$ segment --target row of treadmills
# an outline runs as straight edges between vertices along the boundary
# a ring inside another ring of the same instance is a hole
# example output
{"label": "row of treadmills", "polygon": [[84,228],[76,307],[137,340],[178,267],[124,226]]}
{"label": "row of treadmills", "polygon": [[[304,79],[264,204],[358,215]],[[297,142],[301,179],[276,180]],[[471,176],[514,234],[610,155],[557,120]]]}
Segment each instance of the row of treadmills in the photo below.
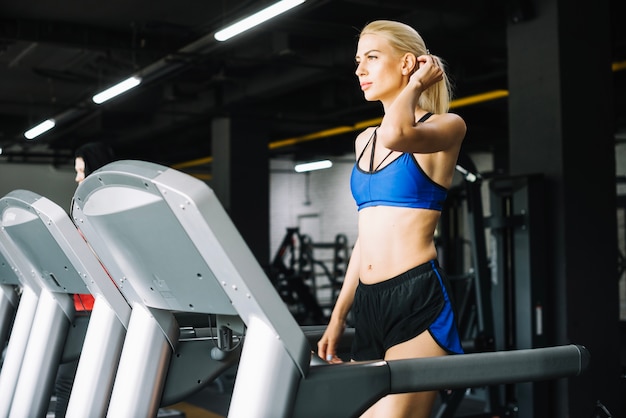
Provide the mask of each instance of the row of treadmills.
{"label": "row of treadmills", "polygon": [[[329,365],[314,356],[309,336],[295,321],[209,186],[182,172],[148,162],[116,161],[91,174],[75,191],[70,214],[49,199],[25,190],[16,190],[0,198],[0,337],[6,345],[0,376],[0,418],[33,418],[46,416],[58,366],[73,350],[81,356],[66,416],[76,418],[99,417],[129,418],[156,417],[159,407],[186,399],[235,364],[237,372],[228,417],[355,417],[388,393],[464,388],[576,376],[584,371],[590,358],[586,348],[576,345],[409,360],[360,362]],[[89,292],[95,296],[95,304],[83,337],[77,330],[71,294]],[[214,320],[205,331],[180,327],[175,316],[181,313],[209,314]]]}

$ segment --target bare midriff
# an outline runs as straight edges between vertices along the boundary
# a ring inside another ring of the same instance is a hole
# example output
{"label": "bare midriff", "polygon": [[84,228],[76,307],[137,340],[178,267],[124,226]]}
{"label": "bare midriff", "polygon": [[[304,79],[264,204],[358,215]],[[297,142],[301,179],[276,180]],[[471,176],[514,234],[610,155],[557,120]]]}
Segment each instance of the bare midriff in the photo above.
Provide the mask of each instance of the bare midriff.
{"label": "bare midriff", "polygon": [[380,206],[364,208],[359,212],[360,280],[366,284],[378,283],[394,277],[412,268],[436,258],[437,254],[434,242],[434,233],[441,213],[435,210]]}

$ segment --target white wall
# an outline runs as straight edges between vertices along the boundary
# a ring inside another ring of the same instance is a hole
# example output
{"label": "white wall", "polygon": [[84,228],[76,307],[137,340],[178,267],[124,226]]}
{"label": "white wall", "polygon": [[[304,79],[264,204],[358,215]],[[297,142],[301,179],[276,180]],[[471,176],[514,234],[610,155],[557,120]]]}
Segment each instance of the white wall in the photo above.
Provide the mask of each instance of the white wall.
{"label": "white wall", "polygon": [[[357,238],[357,210],[349,188],[350,173],[354,162],[353,155],[342,158],[332,158],[333,166],[329,169],[314,171],[307,174],[294,172],[294,161],[278,160],[270,160],[270,254],[273,258],[285,235],[288,227],[299,227],[302,233],[309,234],[315,242],[334,242],[336,235],[341,233],[347,235],[350,248]],[[309,177],[307,191],[307,176]]]}
{"label": "white wall", "polygon": [[51,165],[0,162],[0,198],[12,191],[18,189],[23,189],[31,191],[43,196],[51,200],[69,212],[72,198],[77,185],[74,180],[75,174],[73,166],[55,167]]}

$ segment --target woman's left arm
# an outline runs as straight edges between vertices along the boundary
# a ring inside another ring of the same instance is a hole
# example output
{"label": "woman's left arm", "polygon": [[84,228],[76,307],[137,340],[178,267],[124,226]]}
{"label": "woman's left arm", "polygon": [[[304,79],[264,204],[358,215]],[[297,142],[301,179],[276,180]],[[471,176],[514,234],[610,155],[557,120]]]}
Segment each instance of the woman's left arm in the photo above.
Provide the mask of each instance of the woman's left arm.
{"label": "woman's left arm", "polygon": [[459,144],[465,135],[466,125],[460,116],[450,113],[435,115],[429,119],[428,123],[417,123],[415,119],[415,111],[418,106],[420,95],[430,87],[443,79],[443,71],[437,64],[434,58],[429,55],[418,56],[419,69],[410,76],[409,82],[386,111],[377,133],[378,140],[386,147],[398,151],[416,153],[433,153],[449,149]]}

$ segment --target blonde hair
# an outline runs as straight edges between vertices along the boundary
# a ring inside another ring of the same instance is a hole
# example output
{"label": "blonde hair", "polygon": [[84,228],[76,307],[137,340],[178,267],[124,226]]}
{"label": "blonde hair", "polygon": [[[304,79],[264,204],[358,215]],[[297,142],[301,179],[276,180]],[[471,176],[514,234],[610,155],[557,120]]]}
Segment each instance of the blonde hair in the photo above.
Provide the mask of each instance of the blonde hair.
{"label": "blonde hair", "polygon": [[[368,34],[373,34],[381,36],[385,38],[395,50],[401,54],[410,53],[418,57],[422,55],[429,54],[424,41],[420,34],[410,26],[399,22],[386,20],[378,20],[370,23],[365,26],[360,33],[359,37]],[[446,69],[443,61],[440,57],[430,54],[444,71],[443,76],[443,80],[433,85],[421,94],[419,101],[419,106],[423,109],[435,113],[444,113],[448,111],[452,95],[451,83],[446,73]]]}

